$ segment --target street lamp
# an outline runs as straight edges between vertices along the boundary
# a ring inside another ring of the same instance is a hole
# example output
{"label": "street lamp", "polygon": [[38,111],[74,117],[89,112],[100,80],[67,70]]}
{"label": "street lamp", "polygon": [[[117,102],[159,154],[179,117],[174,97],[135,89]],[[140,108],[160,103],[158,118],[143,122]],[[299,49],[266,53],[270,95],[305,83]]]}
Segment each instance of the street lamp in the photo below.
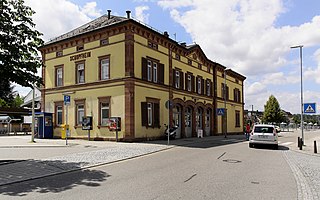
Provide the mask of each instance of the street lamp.
{"label": "street lamp", "polygon": [[301,49],[300,50],[300,59],[301,75],[301,128],[302,140],[302,144],[300,145],[304,145],[304,129],[303,125],[304,127],[303,114],[303,86],[302,71],[303,73],[302,64],[302,49],[303,45],[299,45],[297,46],[293,46],[291,47],[292,49],[297,48]]}
{"label": "street lamp", "polygon": [[227,97],[226,84],[226,71],[230,69],[229,68],[225,68],[224,71],[224,112],[225,110],[223,123],[224,125],[224,136],[226,139],[227,135],[227,114],[226,101]]}

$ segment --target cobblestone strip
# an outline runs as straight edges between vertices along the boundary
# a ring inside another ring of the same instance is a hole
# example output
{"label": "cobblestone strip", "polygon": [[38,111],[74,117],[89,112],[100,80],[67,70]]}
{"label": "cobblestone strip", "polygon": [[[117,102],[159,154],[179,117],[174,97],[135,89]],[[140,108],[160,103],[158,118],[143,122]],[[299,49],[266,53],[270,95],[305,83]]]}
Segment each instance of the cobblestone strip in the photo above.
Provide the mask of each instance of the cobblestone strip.
{"label": "cobblestone strip", "polygon": [[298,153],[293,151],[284,151],[284,156],[286,159],[295,177],[297,183],[298,193],[298,199],[304,200],[308,200],[319,199],[320,197],[320,173],[319,171],[320,161],[319,157],[314,156],[305,154]]}
{"label": "cobblestone strip", "polygon": [[[134,146],[127,147],[129,146],[124,146],[113,148],[104,149],[95,151],[87,152],[72,154],[44,159],[45,162],[55,163],[59,164],[59,168],[65,168],[65,170],[73,170],[69,168],[74,166],[74,169],[81,168],[107,163],[113,162],[143,155],[169,148],[165,145],[140,145],[136,147]],[[78,163],[78,165],[70,165],[68,164],[64,165],[60,163],[71,163]],[[58,162],[51,162],[53,161],[60,161]]]}

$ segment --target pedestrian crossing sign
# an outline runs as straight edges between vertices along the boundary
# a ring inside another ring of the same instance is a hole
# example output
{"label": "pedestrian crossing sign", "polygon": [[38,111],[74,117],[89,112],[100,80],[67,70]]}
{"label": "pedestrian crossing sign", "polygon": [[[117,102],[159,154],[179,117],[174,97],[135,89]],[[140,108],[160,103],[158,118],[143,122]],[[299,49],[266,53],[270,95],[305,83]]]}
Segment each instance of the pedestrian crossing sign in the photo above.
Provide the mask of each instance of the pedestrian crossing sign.
{"label": "pedestrian crossing sign", "polygon": [[305,114],[316,113],[316,103],[304,103],[304,112]]}
{"label": "pedestrian crossing sign", "polygon": [[217,115],[224,115],[225,111],[225,109],[223,108],[217,108]]}

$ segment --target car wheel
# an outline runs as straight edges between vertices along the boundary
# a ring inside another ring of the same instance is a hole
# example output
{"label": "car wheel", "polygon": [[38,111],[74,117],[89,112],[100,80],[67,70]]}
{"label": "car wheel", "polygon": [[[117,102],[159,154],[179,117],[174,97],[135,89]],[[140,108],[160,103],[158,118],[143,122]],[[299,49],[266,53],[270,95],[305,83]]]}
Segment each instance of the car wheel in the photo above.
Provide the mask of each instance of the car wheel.
{"label": "car wheel", "polygon": [[249,143],[249,148],[252,148],[253,146],[253,144],[251,143]]}

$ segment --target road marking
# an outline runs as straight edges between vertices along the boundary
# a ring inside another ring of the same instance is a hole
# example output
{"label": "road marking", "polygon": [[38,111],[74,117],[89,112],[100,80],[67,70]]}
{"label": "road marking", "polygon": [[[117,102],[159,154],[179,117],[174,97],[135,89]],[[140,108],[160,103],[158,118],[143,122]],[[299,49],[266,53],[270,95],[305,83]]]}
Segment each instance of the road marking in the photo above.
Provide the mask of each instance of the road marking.
{"label": "road marking", "polygon": [[293,144],[293,142],[286,142],[284,143],[280,143],[280,145],[285,146],[287,146]]}

